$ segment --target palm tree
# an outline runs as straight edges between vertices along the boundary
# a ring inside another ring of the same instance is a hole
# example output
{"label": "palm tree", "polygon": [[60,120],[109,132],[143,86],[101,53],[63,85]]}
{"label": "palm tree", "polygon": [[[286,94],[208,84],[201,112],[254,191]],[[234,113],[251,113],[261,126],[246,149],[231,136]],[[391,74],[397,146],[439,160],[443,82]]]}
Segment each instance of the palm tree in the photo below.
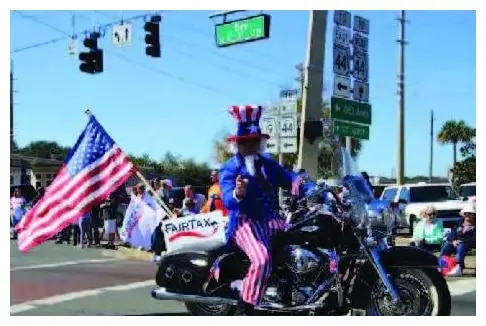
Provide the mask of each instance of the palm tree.
{"label": "palm tree", "polygon": [[455,165],[457,161],[457,144],[463,142],[468,142],[472,140],[475,136],[475,128],[472,128],[466,124],[463,120],[458,121],[454,120],[448,120],[442,127],[437,137],[438,142],[442,144],[453,144],[453,161]]}

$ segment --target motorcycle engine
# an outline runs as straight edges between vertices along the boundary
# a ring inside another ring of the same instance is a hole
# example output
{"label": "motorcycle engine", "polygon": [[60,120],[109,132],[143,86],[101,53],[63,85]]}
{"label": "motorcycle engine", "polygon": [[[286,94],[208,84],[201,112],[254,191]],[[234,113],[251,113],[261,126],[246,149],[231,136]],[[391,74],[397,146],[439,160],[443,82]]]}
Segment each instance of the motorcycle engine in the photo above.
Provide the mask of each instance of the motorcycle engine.
{"label": "motorcycle engine", "polygon": [[290,245],[285,247],[286,254],[284,264],[287,270],[287,279],[280,279],[279,284],[274,287],[269,287],[266,293],[266,299],[269,301],[288,301],[293,305],[300,305],[305,303],[312,295],[316,291],[320,284],[331,277],[333,272],[333,265],[330,253],[323,249],[316,249],[310,250],[294,245]]}

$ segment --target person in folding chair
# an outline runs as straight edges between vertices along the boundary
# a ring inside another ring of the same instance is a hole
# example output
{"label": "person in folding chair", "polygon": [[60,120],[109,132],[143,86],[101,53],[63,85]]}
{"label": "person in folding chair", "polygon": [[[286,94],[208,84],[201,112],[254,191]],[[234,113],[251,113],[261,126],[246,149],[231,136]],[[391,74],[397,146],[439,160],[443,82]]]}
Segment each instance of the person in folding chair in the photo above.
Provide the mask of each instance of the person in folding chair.
{"label": "person in folding chair", "polygon": [[292,191],[293,195],[298,195],[298,190],[303,178],[287,171],[268,155],[264,153],[269,135],[262,134],[259,123],[262,112],[262,106],[235,106],[230,109],[230,113],[237,122],[237,133],[227,139],[234,155],[220,168],[220,184],[224,207],[229,211],[229,221],[226,233],[228,242],[236,244],[249,258],[250,262],[248,273],[244,279],[238,292],[238,296],[247,313],[252,311],[255,305],[259,304],[265,289],[266,281],[270,274],[271,262],[271,239],[275,233],[283,227],[284,223],[278,213],[279,208],[278,204],[277,191],[279,187]]}

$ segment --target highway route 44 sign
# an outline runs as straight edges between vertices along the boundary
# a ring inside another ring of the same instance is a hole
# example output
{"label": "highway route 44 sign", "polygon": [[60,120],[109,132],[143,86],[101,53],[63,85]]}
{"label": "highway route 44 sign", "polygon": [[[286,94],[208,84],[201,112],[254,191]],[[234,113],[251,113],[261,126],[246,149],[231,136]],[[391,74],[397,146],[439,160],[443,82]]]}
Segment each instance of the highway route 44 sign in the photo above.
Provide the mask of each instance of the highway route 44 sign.
{"label": "highway route 44 sign", "polygon": [[335,24],[334,31],[333,43],[336,44],[346,47],[348,47],[350,42],[350,30],[344,27]]}
{"label": "highway route 44 sign", "polygon": [[263,117],[260,123],[261,127],[262,133],[268,134],[272,137],[276,137],[278,130],[279,127],[277,123],[277,118],[275,117]]}
{"label": "highway route 44 sign", "polygon": [[120,47],[130,45],[132,41],[132,25],[128,23],[124,23],[126,24],[117,25],[113,26],[112,31],[112,43],[115,45]]}
{"label": "highway route 44 sign", "polygon": [[294,115],[297,114],[297,103],[296,99],[292,99],[294,100],[286,101],[282,101],[280,104],[279,114],[281,115],[294,114]]}
{"label": "highway route 44 sign", "polygon": [[369,65],[368,57],[368,53],[358,51],[354,51],[353,56],[353,77],[358,80],[361,81],[366,82],[368,81]]}
{"label": "highway route 44 sign", "polygon": [[349,47],[344,47],[336,45],[334,46],[333,57],[333,72],[336,74],[344,76],[349,76],[350,74],[350,51]]}
{"label": "highway route 44 sign", "polygon": [[353,84],[353,99],[360,102],[364,102],[368,103],[369,101],[369,84],[355,80]]}
{"label": "highway route 44 sign", "polygon": [[357,32],[355,32],[353,36],[353,40],[352,42],[355,51],[366,52],[368,52],[368,37],[361,35]]}
{"label": "highway route 44 sign", "polygon": [[339,10],[335,10],[334,13],[334,23],[349,28],[351,27],[351,14],[349,11]]}
{"label": "highway route 44 sign", "polygon": [[298,152],[297,139],[296,137],[284,137],[280,138],[280,152],[283,153],[296,153]]}
{"label": "highway route 44 sign", "polygon": [[280,110],[279,106],[275,104],[272,104],[267,106],[263,109],[262,116],[263,117],[273,117],[278,115]]}
{"label": "highway route 44 sign", "polygon": [[334,78],[334,82],[333,95],[346,98],[349,98],[351,93],[351,82],[350,78],[345,77],[337,75],[335,75]]}
{"label": "highway route 44 sign", "polygon": [[280,116],[280,137],[296,137],[297,135],[297,116],[294,114],[289,114],[285,115]]}

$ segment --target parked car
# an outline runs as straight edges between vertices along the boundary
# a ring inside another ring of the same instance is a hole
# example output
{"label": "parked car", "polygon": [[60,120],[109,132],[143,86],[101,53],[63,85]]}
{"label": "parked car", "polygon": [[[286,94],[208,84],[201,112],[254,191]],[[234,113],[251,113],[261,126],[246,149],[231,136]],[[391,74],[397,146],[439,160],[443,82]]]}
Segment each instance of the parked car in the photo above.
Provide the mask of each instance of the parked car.
{"label": "parked car", "polygon": [[373,190],[375,198],[380,198],[383,191],[389,185],[377,184],[378,185],[373,185]]}
{"label": "parked car", "polygon": [[414,226],[422,218],[422,211],[429,205],[433,205],[436,209],[438,213],[438,218],[443,222],[444,228],[451,228],[459,222],[461,218],[459,214],[460,210],[466,205],[459,197],[450,184],[438,184],[419,183],[415,184],[407,184],[399,186],[390,186],[385,188],[380,199],[390,201],[398,205],[398,212],[396,222],[396,228],[408,228],[412,235]]}
{"label": "parked car", "polygon": [[459,195],[461,199],[466,200],[471,199],[473,196],[475,199],[476,195],[476,184],[475,182],[471,182],[471,183],[462,184],[459,188]]}

